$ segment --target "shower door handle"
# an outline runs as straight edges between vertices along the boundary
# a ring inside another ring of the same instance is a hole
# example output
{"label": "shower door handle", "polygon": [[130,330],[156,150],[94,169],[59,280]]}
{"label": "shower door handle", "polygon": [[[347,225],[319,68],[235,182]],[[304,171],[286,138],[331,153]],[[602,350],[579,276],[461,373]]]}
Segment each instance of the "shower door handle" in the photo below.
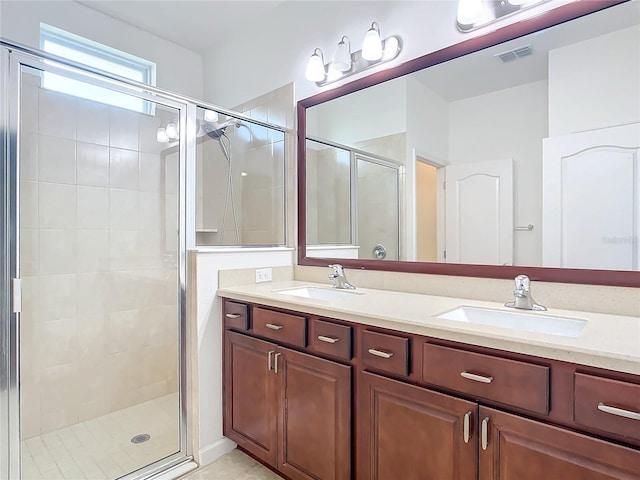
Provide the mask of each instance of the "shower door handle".
{"label": "shower door handle", "polygon": [[21,313],[22,301],[22,288],[21,279],[17,278],[12,278],[12,313]]}

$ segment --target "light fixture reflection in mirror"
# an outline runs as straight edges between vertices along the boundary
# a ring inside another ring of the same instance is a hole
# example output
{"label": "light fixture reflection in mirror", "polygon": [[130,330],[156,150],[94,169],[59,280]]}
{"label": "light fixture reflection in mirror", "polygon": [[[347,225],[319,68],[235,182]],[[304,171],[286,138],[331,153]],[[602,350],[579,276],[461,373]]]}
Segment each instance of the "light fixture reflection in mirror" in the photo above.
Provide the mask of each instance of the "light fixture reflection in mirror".
{"label": "light fixture reflection in mirror", "polygon": [[552,0],[458,0],[458,8],[456,22],[457,28],[462,32],[469,32],[488,25],[498,20],[511,15],[524,15],[527,10],[533,13],[532,7],[536,7],[543,3],[549,2]]}
{"label": "light fixture reflection in mirror", "polygon": [[[303,127],[300,139],[309,138],[350,146],[402,162],[411,171],[411,161],[431,161],[431,169],[444,172],[449,165],[511,159],[513,192],[513,214],[509,230],[514,246],[513,260],[491,262],[486,260],[473,261],[464,256],[456,258],[442,229],[447,252],[436,245],[437,260],[423,260],[415,253],[414,194],[408,190],[402,214],[406,231],[401,231],[401,262],[373,260],[370,250],[355,242],[351,248],[359,250],[358,259],[345,259],[349,267],[506,278],[527,270],[537,278],[565,282],[639,286],[640,232],[629,223],[604,227],[596,222],[608,218],[633,218],[640,214],[634,191],[640,192],[640,176],[635,187],[629,182],[640,160],[640,9],[637,2],[599,3],[600,13],[591,1],[566,4],[562,14],[549,13],[548,24],[540,16],[507,28],[486,35],[484,50],[478,49],[479,37],[469,41],[471,55],[460,55],[465,43],[450,47],[451,55],[445,62],[448,49],[423,57],[426,69],[415,71],[415,62],[410,62],[402,75],[402,66],[390,71],[389,80],[377,84],[373,76],[339,87],[330,99],[326,94],[300,101]],[[567,169],[586,173],[564,178],[559,198],[547,178],[559,162],[548,155],[566,135],[588,143],[586,155],[560,152],[555,158],[564,158]],[[577,199],[578,208],[572,211],[561,209],[562,193],[581,189],[579,178],[587,176],[598,180],[598,186],[586,190],[602,192],[587,203]],[[318,251],[331,251],[332,241],[308,238],[301,243],[309,249],[299,257],[302,265],[314,265],[340,258],[339,253],[318,256]],[[599,135],[628,135],[604,143],[617,146],[612,149],[583,133],[596,129]],[[562,211],[566,221],[565,242],[550,238],[549,232],[561,232],[563,226],[551,217]],[[620,174],[611,175],[600,168],[599,156]],[[594,212],[605,207],[618,213],[602,216]],[[565,245],[575,233],[580,240],[572,248]],[[505,63],[501,57],[508,52],[518,61]],[[314,182],[312,169],[306,171],[307,187]],[[447,175],[447,193],[457,188]],[[398,155],[387,156],[392,141]],[[476,245],[481,237],[472,235],[469,245]],[[331,111],[333,104],[341,113],[339,120]],[[490,180],[496,176],[487,174],[473,178]],[[586,242],[586,228],[595,232]],[[586,249],[596,248],[599,253],[585,254]],[[304,151],[299,166],[304,170]],[[524,56],[523,47],[534,54]],[[481,232],[494,229],[486,224]],[[416,181],[409,173],[406,182]],[[542,32],[544,26],[559,24]],[[310,212],[306,212],[307,230]],[[615,57],[604,54],[616,51]]]}

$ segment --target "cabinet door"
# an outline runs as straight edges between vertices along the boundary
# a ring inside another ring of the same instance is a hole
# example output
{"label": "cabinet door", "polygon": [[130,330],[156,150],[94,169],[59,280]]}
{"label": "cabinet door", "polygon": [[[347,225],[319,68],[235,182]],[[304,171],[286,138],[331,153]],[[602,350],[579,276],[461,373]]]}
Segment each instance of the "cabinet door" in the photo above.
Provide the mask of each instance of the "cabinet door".
{"label": "cabinet door", "polygon": [[640,480],[640,451],[621,446],[556,427],[498,411],[481,406],[479,418],[481,431],[484,418],[488,421],[486,450],[481,439],[479,452],[480,480],[538,480],[542,479],[583,480]]}
{"label": "cabinet door", "polygon": [[281,404],[279,411],[279,442],[278,469],[288,477],[294,480],[346,480],[351,478],[351,367],[283,348],[278,348],[282,355],[278,359],[279,397]]}
{"label": "cabinet door", "polygon": [[277,377],[269,368],[269,351],[275,353],[276,345],[239,334],[227,331],[226,333],[224,394],[225,398],[224,435],[269,465],[275,466],[277,453],[276,442],[277,394],[276,387]]}
{"label": "cabinet door", "polygon": [[[477,473],[477,434],[475,426],[477,419],[477,404],[368,373],[361,373],[358,388],[358,448],[357,452],[358,480],[406,480],[456,479],[475,480]],[[465,437],[465,422],[468,426],[468,436]]]}

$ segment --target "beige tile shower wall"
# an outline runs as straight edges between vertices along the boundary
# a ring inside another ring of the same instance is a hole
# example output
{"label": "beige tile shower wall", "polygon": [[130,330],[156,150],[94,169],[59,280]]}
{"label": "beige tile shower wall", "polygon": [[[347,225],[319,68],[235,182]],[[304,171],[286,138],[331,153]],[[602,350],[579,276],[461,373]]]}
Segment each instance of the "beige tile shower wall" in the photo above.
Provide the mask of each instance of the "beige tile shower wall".
{"label": "beige tile shower wall", "polygon": [[31,82],[24,85],[22,96],[20,209],[20,266],[24,289],[24,308],[21,317],[21,371],[22,437],[28,438],[177,391],[177,299],[176,276],[177,251],[176,216],[177,200],[175,155],[161,162],[159,145],[154,139],[160,119],[48,91]]}
{"label": "beige tile shower wall", "polygon": [[[391,171],[372,164],[364,168],[359,168],[358,179],[358,228],[359,258],[368,259],[374,258],[372,252],[374,247],[379,244],[383,245],[387,252],[386,260],[399,260],[399,248],[404,251],[405,245],[399,245],[398,233],[398,215],[404,216],[404,212],[398,212],[398,201],[392,193],[395,186],[394,176]],[[377,155],[400,164],[404,164],[406,153],[406,132],[380,137],[357,143],[357,148]],[[400,208],[404,205],[401,201]]]}
{"label": "beige tile shower wall", "polygon": [[319,201],[318,197],[319,191],[318,186],[318,182],[312,180],[318,178],[318,151],[307,147],[306,152],[305,161],[306,177],[307,179],[305,192],[306,196],[306,203],[305,207],[306,215],[306,241],[308,245],[313,245],[318,244],[318,209]]}
{"label": "beige tile shower wall", "polygon": [[317,239],[319,244],[349,244],[351,240],[351,210],[350,197],[351,193],[350,168],[347,152],[333,148],[326,148],[318,151],[317,156],[316,178],[317,198]]}
{"label": "beige tile shower wall", "polygon": [[243,213],[242,236],[248,243],[293,245],[295,241],[295,232],[296,212],[290,199],[296,199],[295,179],[296,175],[295,129],[294,110],[294,84],[290,83],[237,106],[233,109],[255,119],[281,126],[286,129],[284,137],[278,132],[256,126],[251,126],[251,137],[246,147],[243,164],[244,170],[248,175],[243,177],[242,190]]}

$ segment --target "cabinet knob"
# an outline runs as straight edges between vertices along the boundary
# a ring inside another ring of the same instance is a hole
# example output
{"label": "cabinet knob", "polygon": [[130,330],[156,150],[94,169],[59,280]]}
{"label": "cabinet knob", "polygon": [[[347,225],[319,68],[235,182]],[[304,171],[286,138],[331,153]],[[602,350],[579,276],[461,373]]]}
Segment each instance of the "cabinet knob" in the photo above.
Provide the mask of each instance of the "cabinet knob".
{"label": "cabinet knob", "polygon": [[374,349],[368,349],[368,353],[375,356],[387,359],[389,359],[393,356],[393,352],[385,352],[380,350]]}
{"label": "cabinet knob", "polygon": [[489,384],[493,381],[493,377],[489,376],[485,376],[472,373],[465,371],[464,371],[459,374],[464,378],[478,382],[483,383]]}
{"label": "cabinet knob", "polygon": [[320,341],[327,343],[334,344],[338,342],[339,340],[339,338],[331,337],[320,335],[316,338]]}
{"label": "cabinet knob", "polygon": [[274,357],[275,364],[274,368],[274,372],[277,374],[279,370],[278,369],[278,360],[282,353],[276,353]]}
{"label": "cabinet knob", "polygon": [[466,413],[465,413],[463,421],[463,438],[465,443],[469,443],[471,437],[470,432],[470,424],[472,412],[470,411]]}
{"label": "cabinet knob", "polygon": [[269,351],[268,354],[268,371],[271,371],[272,369],[272,355],[276,352],[274,351]]}
{"label": "cabinet knob", "polygon": [[481,425],[481,444],[482,450],[486,451],[488,447],[488,429],[489,417],[487,417],[482,420]]}
{"label": "cabinet knob", "polygon": [[597,407],[602,412],[618,416],[636,420],[640,420],[640,413],[607,405],[602,402],[600,402]]}

